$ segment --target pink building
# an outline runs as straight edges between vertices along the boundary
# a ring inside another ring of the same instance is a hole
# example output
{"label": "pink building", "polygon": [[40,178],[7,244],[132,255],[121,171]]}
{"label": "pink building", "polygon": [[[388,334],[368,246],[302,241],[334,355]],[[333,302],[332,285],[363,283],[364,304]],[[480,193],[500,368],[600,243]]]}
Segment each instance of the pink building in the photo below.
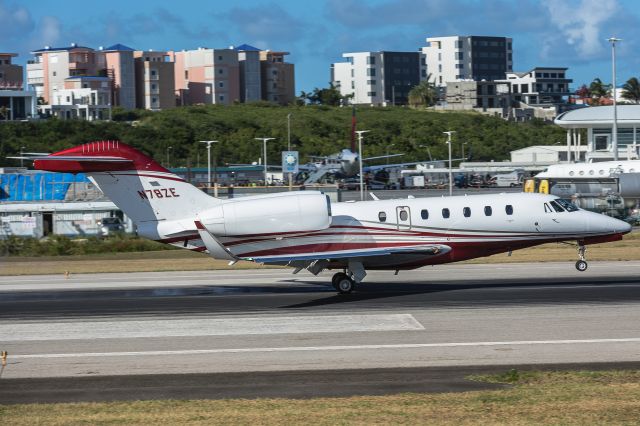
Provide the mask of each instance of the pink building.
{"label": "pink building", "polygon": [[175,65],[169,52],[155,51],[134,51],[136,83],[135,82],[136,94],[136,104],[138,108],[150,109],[155,111],[175,107],[176,101],[174,81]]}
{"label": "pink building", "polygon": [[237,50],[231,49],[219,49],[199,48],[194,50],[169,53],[175,62],[175,87],[179,105],[210,104],[218,104],[229,105],[240,100],[240,76]]}
{"label": "pink building", "polygon": [[35,92],[23,90],[23,67],[18,65],[12,64],[12,58],[16,57],[17,53],[0,53],[0,120],[11,120],[33,118],[36,114],[36,97]]}
{"label": "pink building", "polygon": [[121,44],[116,44],[103,50],[106,74],[112,82],[112,92],[111,96],[113,104],[128,109],[134,109],[136,105],[135,76],[134,49]]}

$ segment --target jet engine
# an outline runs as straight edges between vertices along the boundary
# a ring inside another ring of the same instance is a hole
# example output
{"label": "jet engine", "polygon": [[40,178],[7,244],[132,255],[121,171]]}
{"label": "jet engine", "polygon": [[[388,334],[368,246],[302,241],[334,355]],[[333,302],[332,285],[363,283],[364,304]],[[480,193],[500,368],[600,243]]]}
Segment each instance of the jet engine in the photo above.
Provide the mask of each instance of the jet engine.
{"label": "jet engine", "polygon": [[331,221],[331,207],[329,197],[319,192],[311,191],[303,192],[270,194],[262,196],[240,198],[226,201],[213,209],[203,212],[199,215],[201,221],[208,231],[217,236],[238,236],[256,234],[274,234],[315,231],[329,228]]}

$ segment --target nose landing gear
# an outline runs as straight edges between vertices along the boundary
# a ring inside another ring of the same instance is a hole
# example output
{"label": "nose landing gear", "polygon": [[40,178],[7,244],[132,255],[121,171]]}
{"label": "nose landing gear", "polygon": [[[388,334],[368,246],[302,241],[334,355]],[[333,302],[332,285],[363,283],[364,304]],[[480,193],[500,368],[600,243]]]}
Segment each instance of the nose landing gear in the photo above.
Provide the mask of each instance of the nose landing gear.
{"label": "nose landing gear", "polygon": [[576,263],[575,266],[578,271],[582,272],[586,271],[588,267],[588,263],[587,263],[585,254],[586,252],[586,248],[584,245],[580,244],[578,246],[578,255],[579,259]]}

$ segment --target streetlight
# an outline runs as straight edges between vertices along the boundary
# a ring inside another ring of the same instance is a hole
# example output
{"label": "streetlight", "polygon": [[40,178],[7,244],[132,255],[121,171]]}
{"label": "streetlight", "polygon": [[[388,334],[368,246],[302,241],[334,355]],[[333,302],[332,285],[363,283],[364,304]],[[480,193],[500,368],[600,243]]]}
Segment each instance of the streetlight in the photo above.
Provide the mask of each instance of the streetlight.
{"label": "streetlight", "polygon": [[422,148],[426,148],[429,156],[429,160],[432,161],[433,161],[433,159],[430,151],[430,147],[427,145],[420,145],[417,147]]}
{"label": "streetlight", "polygon": [[455,131],[446,131],[442,133],[448,135],[447,142],[448,146],[449,166],[449,195],[452,196],[453,185],[452,174],[452,150],[451,137],[454,132],[455,134]]}
{"label": "streetlight", "polygon": [[461,142],[461,158],[466,161],[465,152],[464,146],[467,145],[467,142]]}
{"label": "streetlight", "polygon": [[20,167],[21,167],[25,166],[23,164],[24,161],[23,156],[24,151],[26,148],[25,146],[21,146],[20,151]]}
{"label": "streetlight", "polygon": [[172,146],[168,146],[166,150],[166,160],[167,168],[170,168],[170,149],[171,151],[173,147]]}
{"label": "streetlight", "polygon": [[254,139],[263,141],[264,149],[264,185],[267,186],[267,141],[275,139],[276,138],[254,138]]}
{"label": "streetlight", "polygon": [[[198,141],[201,143],[207,143],[207,149],[208,159],[207,163],[208,177],[207,184],[210,188],[212,184],[211,177],[211,145],[215,143],[220,143],[216,140],[209,140],[207,141]],[[218,197],[217,176],[216,163],[214,160],[214,197]]]}
{"label": "streetlight", "polygon": [[359,173],[359,177],[360,191],[361,201],[364,201],[364,194],[363,171],[363,165],[362,148],[362,144],[363,134],[369,132],[369,130],[361,130],[356,132],[358,136],[358,145]]}
{"label": "streetlight", "polygon": [[[291,124],[290,122],[292,113],[288,113],[287,116],[287,135],[288,147],[288,151],[291,151]],[[289,191],[293,190],[292,189],[292,173],[290,172],[288,173],[288,177]]]}
{"label": "streetlight", "polygon": [[607,41],[611,42],[612,50],[612,82],[613,104],[613,123],[612,146],[614,157],[614,161],[618,161],[618,151],[617,128],[617,113],[616,90],[616,57],[615,50],[616,42],[623,40],[615,37],[610,37]]}

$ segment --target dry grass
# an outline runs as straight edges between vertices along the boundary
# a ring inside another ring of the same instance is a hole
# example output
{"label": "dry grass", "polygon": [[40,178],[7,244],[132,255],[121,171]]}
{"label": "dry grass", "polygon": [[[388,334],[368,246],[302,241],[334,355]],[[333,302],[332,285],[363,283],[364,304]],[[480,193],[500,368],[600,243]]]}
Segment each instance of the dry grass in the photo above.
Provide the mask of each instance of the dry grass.
{"label": "dry grass", "polygon": [[[46,257],[12,257],[0,258],[0,275],[61,274],[67,272],[72,273],[141,272],[236,269],[252,269],[269,267],[249,262],[240,262],[231,268],[226,261],[214,260],[204,254],[178,250],[164,251],[124,253],[113,254]],[[563,261],[572,262],[577,260],[576,247],[553,243],[513,252],[512,256],[501,254],[472,260],[464,263],[497,263]],[[624,240],[612,243],[589,245],[587,253],[589,261],[619,261],[640,260],[640,231],[625,236]]]}
{"label": "dry grass", "polygon": [[609,372],[559,372],[530,374],[515,386],[501,390],[443,394],[407,394],[342,398],[322,398],[303,400],[278,399],[235,400],[147,401],[102,403],[40,404],[0,406],[0,418],[6,424],[16,425],[153,424],[243,424],[312,424],[323,425],[346,424],[362,425],[379,424],[435,424],[454,425],[477,424],[506,424],[510,425],[551,424],[581,425],[590,424],[637,424],[640,417],[640,371],[613,371]]}

